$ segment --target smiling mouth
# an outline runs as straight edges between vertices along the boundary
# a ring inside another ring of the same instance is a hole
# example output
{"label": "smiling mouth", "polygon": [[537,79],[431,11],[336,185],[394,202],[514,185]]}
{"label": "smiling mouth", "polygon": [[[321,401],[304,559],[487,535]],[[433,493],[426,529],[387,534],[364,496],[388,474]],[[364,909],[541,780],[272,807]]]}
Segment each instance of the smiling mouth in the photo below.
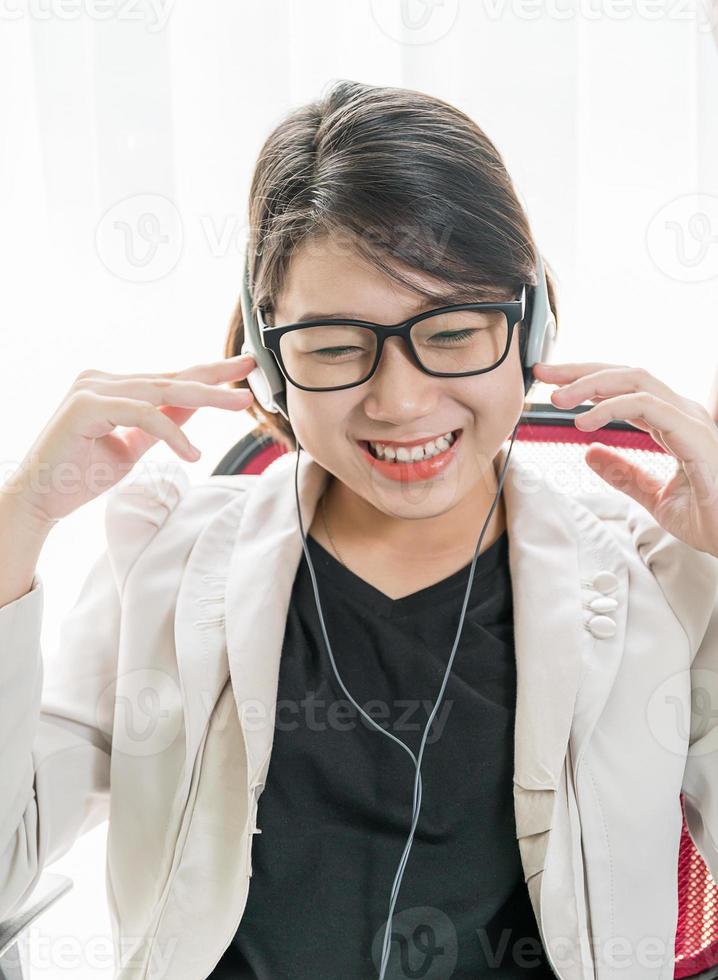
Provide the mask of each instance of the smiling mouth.
{"label": "smiling mouth", "polygon": [[433,440],[428,440],[423,444],[406,446],[377,443],[376,446],[365,440],[359,440],[359,444],[373,457],[384,462],[397,463],[413,463],[428,460],[445,452],[457,441],[462,430],[459,428],[450,432],[447,439],[445,434]]}

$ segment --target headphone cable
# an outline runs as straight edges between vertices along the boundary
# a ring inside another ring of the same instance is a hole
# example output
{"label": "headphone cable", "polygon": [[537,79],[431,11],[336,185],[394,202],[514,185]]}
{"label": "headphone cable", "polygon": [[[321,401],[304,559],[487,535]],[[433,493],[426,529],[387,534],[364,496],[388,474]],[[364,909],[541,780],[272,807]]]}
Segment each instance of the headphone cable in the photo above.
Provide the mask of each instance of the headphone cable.
{"label": "headphone cable", "polygon": [[303,548],[310,574],[318,614],[322,632],[331,664],[339,684],[349,700],[366,719],[380,732],[393,740],[407,752],[414,763],[415,771],[411,829],[393,882],[388,915],[384,932],[379,980],[384,980],[390,950],[391,938],[390,927],[396,902],[418,821],[422,796],[421,763],[429,729],[437,712],[445,690],[462,631],[477,562],[486,529],[499,500],[520,418],[513,429],[507,454],[497,485],[497,491],[479,536],[471,565],[468,582],[460,617],[459,625],[437,700],[426,724],[417,759],[409,747],[391,732],[376,723],[353,698],[347,689],[337,669],[327,632],[321,606],[315,573],[307,545],[300,505],[298,483],[299,458],[302,447],[294,435],[296,459],[294,476],[295,498]]}

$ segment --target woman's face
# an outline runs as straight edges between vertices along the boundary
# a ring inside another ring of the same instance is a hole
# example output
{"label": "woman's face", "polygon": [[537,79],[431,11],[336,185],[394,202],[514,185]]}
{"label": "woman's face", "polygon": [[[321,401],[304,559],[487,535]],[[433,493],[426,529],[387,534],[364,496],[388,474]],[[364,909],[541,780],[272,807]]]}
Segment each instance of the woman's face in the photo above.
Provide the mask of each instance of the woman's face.
{"label": "woman's face", "polygon": [[[309,392],[287,383],[287,405],[290,422],[303,449],[354,493],[385,514],[412,519],[434,517],[453,509],[468,493],[490,494],[497,485],[493,459],[512,431],[524,406],[524,394],[519,352],[519,329],[515,329],[508,357],[492,372],[461,378],[444,378],[427,375],[416,366],[401,338],[387,338],[375,375],[361,385],[336,391]],[[366,263],[357,253],[326,238],[304,243],[292,257],[283,288],[274,307],[274,324],[293,323],[311,312],[315,317],[343,315],[390,325],[444,303],[425,300]],[[373,464],[364,441],[395,445],[436,439],[447,433],[458,433],[450,450],[432,458],[431,468],[424,463],[420,479],[392,479],[387,470],[393,463]],[[440,280],[406,266],[418,286],[437,293],[442,287]],[[476,302],[511,298],[499,292],[477,296]]]}

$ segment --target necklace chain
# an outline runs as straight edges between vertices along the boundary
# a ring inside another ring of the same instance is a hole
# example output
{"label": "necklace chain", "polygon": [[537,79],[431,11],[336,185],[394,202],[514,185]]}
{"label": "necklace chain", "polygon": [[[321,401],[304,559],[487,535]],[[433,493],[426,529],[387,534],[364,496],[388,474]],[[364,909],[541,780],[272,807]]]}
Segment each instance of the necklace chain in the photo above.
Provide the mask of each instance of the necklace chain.
{"label": "necklace chain", "polygon": [[324,527],[330,542],[337,558],[344,567],[347,567],[340,554],[329,529],[326,512],[325,501],[326,503],[326,494],[323,494],[321,500],[321,508]]}

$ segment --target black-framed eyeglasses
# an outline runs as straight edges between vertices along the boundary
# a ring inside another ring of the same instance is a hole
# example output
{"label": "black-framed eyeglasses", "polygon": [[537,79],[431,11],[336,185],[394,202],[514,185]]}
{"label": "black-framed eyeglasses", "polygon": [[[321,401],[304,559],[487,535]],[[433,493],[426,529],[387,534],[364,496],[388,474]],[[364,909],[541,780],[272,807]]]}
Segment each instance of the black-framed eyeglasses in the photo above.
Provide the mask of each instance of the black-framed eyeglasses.
{"label": "black-framed eyeglasses", "polygon": [[257,311],[263,346],[273,353],[285,378],[298,388],[309,391],[337,390],[363,384],[373,375],[380,360],[385,340],[390,337],[402,337],[417,367],[428,374],[443,377],[464,377],[488,372],[499,366],[508,355],[515,326],[524,319],[527,288],[524,284],[519,300],[455,304],[424,312],[397,324],[389,325],[339,317],[314,319],[278,326],[268,326],[265,321],[265,310],[260,307]]}

